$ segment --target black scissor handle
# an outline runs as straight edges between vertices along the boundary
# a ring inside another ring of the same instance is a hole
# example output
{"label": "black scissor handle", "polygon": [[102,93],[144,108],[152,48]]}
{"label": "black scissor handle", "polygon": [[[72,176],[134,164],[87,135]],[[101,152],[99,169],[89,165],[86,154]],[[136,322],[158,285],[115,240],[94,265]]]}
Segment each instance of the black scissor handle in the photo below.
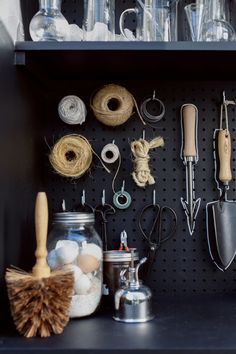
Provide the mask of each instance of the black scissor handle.
{"label": "black scissor handle", "polygon": [[[139,228],[143,236],[148,242],[149,244],[153,243],[151,239],[152,239],[152,235],[157,224],[160,212],[161,209],[159,204],[154,205],[152,204],[145,206],[141,211],[138,224],[139,226]],[[149,233],[148,234],[144,231],[143,222],[144,217],[148,210],[149,209],[157,209],[155,219],[153,223]]]}
{"label": "black scissor handle", "polygon": [[[173,236],[176,231],[177,227],[177,215],[175,211],[171,208],[167,206],[163,206],[160,210],[159,215],[160,220],[159,221],[159,230],[158,230],[160,237],[160,243],[163,243],[168,240]],[[162,216],[164,212],[168,213],[173,216],[173,221],[172,223],[173,225],[170,231],[166,236],[162,238],[162,223],[163,221]]]}

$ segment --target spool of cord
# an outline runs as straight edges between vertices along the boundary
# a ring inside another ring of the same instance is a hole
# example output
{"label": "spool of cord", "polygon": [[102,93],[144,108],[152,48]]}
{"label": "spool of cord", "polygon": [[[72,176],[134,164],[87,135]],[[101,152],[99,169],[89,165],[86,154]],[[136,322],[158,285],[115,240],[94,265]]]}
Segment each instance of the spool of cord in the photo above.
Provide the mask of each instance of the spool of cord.
{"label": "spool of cord", "polygon": [[118,146],[113,143],[111,143],[104,146],[101,153],[101,157],[104,163],[106,163],[110,164],[114,163],[119,159],[120,153]]}
{"label": "spool of cord", "polygon": [[91,146],[86,138],[82,136],[78,135],[66,135],[57,141],[53,147],[49,156],[50,163],[54,169],[58,174],[66,177],[77,178],[81,177],[85,172],[89,169],[92,162],[93,155],[93,151]]}
{"label": "spool of cord", "polygon": [[58,112],[59,116],[63,122],[64,122],[71,125],[80,124],[80,125],[85,121],[87,113],[86,107],[84,103],[79,97],[72,95],[63,98],[60,102],[58,106]]}
{"label": "spool of cord", "polygon": [[108,126],[118,126],[126,122],[130,118],[133,113],[134,105],[136,108],[140,118],[144,124],[143,120],[140,113],[136,102],[132,94],[125,88],[121,86],[113,84],[110,84],[103,87],[91,98],[91,102],[90,104],[96,118],[102,123]]}

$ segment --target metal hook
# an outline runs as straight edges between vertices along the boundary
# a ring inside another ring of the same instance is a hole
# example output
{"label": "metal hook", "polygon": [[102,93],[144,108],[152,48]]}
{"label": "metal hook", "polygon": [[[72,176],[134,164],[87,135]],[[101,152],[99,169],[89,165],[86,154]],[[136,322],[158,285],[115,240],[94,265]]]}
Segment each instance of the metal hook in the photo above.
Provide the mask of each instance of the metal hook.
{"label": "metal hook", "polygon": [[152,99],[155,100],[156,96],[156,91],[154,89],[153,94],[153,95]]}
{"label": "metal hook", "polygon": [[66,204],[64,198],[62,201],[62,211],[65,212],[66,212]]}
{"label": "metal hook", "polygon": [[125,187],[125,180],[123,180],[121,191],[122,195],[124,193]]}
{"label": "metal hook", "polygon": [[154,188],[153,193],[153,206],[156,206],[156,191]]}
{"label": "metal hook", "polygon": [[115,144],[115,139],[113,139],[112,144]]}
{"label": "metal hook", "polygon": [[145,140],[146,134],[146,132],[144,128],[142,134],[142,139]]}
{"label": "metal hook", "polygon": [[82,191],[81,203],[84,208],[86,201],[85,190]]}
{"label": "metal hook", "polygon": [[103,189],[102,196],[102,206],[104,206],[106,202],[105,189]]}

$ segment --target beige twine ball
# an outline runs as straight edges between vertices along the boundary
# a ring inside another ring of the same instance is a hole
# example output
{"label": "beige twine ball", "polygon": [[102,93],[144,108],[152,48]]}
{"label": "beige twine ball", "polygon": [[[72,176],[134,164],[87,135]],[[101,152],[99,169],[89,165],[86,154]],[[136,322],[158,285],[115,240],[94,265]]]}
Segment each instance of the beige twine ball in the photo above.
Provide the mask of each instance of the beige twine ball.
{"label": "beige twine ball", "polygon": [[74,134],[70,135],[67,135],[58,140],[54,146],[49,156],[49,159],[52,166],[58,174],[66,177],[77,178],[81,177],[90,167],[93,157],[92,148],[87,139],[79,135]]}
{"label": "beige twine ball", "polygon": [[91,103],[91,107],[93,110],[95,117],[102,123],[108,126],[118,126],[126,122],[131,116],[133,112],[134,104],[134,99],[131,93],[125,88],[121,86],[113,84],[109,84],[100,89],[93,97]]}

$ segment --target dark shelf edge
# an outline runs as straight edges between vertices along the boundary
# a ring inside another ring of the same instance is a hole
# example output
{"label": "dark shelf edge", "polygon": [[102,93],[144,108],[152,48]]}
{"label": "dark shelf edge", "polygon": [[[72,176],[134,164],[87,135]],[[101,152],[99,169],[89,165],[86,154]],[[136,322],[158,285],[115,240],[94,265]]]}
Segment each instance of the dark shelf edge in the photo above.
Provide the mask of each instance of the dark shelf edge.
{"label": "dark shelf edge", "polygon": [[26,41],[24,42],[16,42],[15,47],[15,52],[48,51],[108,51],[106,50],[115,51],[166,51],[180,51],[180,52],[184,51],[209,52],[214,51],[218,52],[231,51],[229,52],[236,51],[236,42],[226,42],[222,43],[214,42],[189,42],[185,41],[181,42],[40,42]]}

